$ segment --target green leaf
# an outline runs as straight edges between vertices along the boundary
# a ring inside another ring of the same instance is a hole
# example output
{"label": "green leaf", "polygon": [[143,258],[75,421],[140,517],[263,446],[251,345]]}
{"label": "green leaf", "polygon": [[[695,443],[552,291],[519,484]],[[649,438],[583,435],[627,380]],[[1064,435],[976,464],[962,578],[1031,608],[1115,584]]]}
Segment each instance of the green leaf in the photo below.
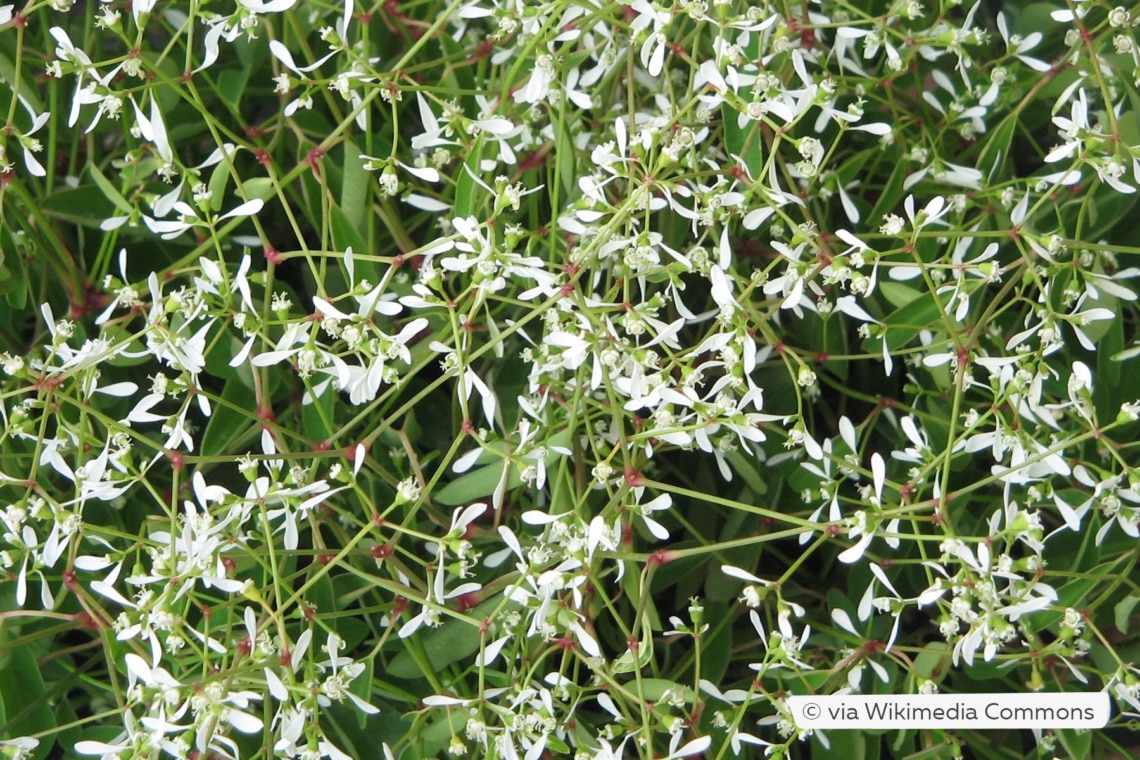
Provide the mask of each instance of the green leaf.
{"label": "green leaf", "polygon": [[1114,623],[1116,628],[1123,634],[1127,634],[1130,627],[1130,618],[1134,609],[1140,601],[1140,596],[1135,591],[1114,606]]}
{"label": "green leaf", "polygon": [[[344,153],[342,161],[342,180],[339,204],[349,224],[363,236],[367,214],[370,185],[369,184],[370,176],[359,157],[363,151],[349,139],[343,146]],[[366,252],[366,247],[362,244],[360,248],[353,248],[359,252]]]}
{"label": "green leaf", "polygon": [[[529,460],[510,461],[504,462],[500,460],[466,473],[432,494],[431,498],[438,503],[449,506],[464,504],[484,498],[494,493],[504,475],[505,467],[507,480],[506,490],[517,488],[522,484],[521,472],[529,464]],[[567,447],[571,431],[567,429],[551,437],[547,446],[549,452],[544,461],[547,467],[552,466],[561,455],[554,451],[555,447]],[[494,457],[493,453],[483,453],[477,462],[485,461],[489,457]]]}
{"label": "green leaf", "polygon": [[848,193],[848,198],[855,207],[860,217],[859,221],[865,221],[864,215],[869,208],[869,204],[858,189],[862,186],[862,177],[866,175],[865,167],[869,159],[878,153],[877,149],[869,149],[857,153],[836,169],[836,178],[838,187],[846,189],[850,186],[852,191]]}
{"label": "green leaf", "polygon": [[254,177],[241,182],[242,197],[250,200],[255,199],[266,200],[273,196],[275,191],[273,181],[267,177]]}
{"label": "green leaf", "polygon": [[[925,748],[917,752],[905,756],[907,760],[950,760],[961,757],[961,751],[957,742],[950,742],[944,741],[932,746],[923,745]],[[972,743],[968,746],[972,748],[977,746],[981,743]],[[905,736],[909,731],[900,733],[900,736]],[[896,750],[899,744],[896,742]]]}
{"label": "green leaf", "polygon": [[875,205],[867,218],[868,225],[878,225],[884,215],[893,211],[903,199],[903,186],[907,173],[907,161],[895,161],[893,171],[880,193]]}
{"label": "green leaf", "polygon": [[[930,326],[939,322],[941,315],[941,311],[934,297],[928,294],[924,294],[887,316],[883,321],[886,328],[885,336],[889,350],[893,351],[905,346],[918,336],[920,331],[930,329]],[[862,346],[864,351],[877,354],[881,349],[880,341],[883,337],[875,335],[864,340]]]}
{"label": "green leaf", "polygon": [[201,443],[203,455],[208,457],[239,453],[234,450],[234,444],[251,430],[254,420],[248,414],[257,408],[256,394],[244,383],[235,377],[228,380],[223,388],[219,403],[215,405]]}
{"label": "green leaf", "polygon": [[[364,661],[364,671],[351,682],[349,688],[350,692],[364,701],[372,703],[371,688],[374,679],[375,663],[374,658],[369,658]],[[356,710],[357,722],[358,726],[361,730],[365,729],[369,718],[368,714],[360,710]]]}
{"label": "green leaf", "polygon": [[131,215],[134,211],[133,207],[111,183],[93,162],[88,165],[88,172],[91,177],[106,199],[110,201],[118,210],[127,215]]}
{"label": "green leaf", "polygon": [[1058,597],[1051,609],[1031,614],[1023,618],[1025,627],[1035,633],[1056,624],[1063,616],[1063,610],[1069,607],[1079,608],[1084,600],[1093,588],[1102,583],[1105,576],[1112,574],[1120,563],[1120,559],[1099,564],[1088,572],[1088,576],[1075,578],[1057,590]]}
{"label": "green leaf", "polygon": [[867,756],[867,742],[872,739],[878,742],[878,737],[871,736],[862,731],[850,731],[839,730],[827,732],[827,737],[831,747],[825,748],[820,741],[817,734],[812,736],[812,758],[833,758],[837,760],[864,760]]}
{"label": "green leaf", "polygon": [[[442,625],[434,629],[428,629],[426,636],[421,632],[417,633],[423,643],[410,641],[405,646],[422,645],[424,655],[436,672],[441,672],[451,663],[470,657],[480,650],[482,636],[478,627],[461,620],[445,617]],[[385,670],[387,674],[396,678],[411,679],[424,677],[418,661],[406,649],[392,659]],[[505,602],[501,595],[496,595],[467,612],[468,617],[481,621],[502,607],[500,614],[518,606],[512,602]]]}
{"label": "green leaf", "polygon": [[[375,585],[368,577],[348,573],[350,574],[332,576],[333,589],[335,596],[335,608],[340,610],[353,608],[365,596],[375,593]],[[341,632],[338,626],[338,632],[346,642],[346,646],[350,648],[360,642],[366,634],[362,631],[357,639],[352,639],[350,635]],[[352,620],[363,621],[363,618],[345,618],[345,620]]]}
{"label": "green leaf", "polygon": [[840,184],[844,186],[848,183],[858,179],[863,172],[865,164],[872,156],[879,151],[876,149],[870,149],[859,152],[842,164],[836,171]]}
{"label": "green leaf", "polygon": [[233,108],[237,109],[240,103],[241,98],[249,79],[250,69],[245,66],[223,70],[217,79],[216,90],[220,97]]}
{"label": "green leaf", "polygon": [[517,487],[522,482],[518,472],[510,465],[509,461],[501,461],[494,464],[479,468],[463,475],[432,494],[432,500],[443,505],[452,506],[464,504],[484,498],[494,493],[504,475],[504,467],[507,468],[507,488]]}
{"label": "green leaf", "polygon": [[230,175],[229,164],[224,160],[215,165],[211,173],[210,179],[208,183],[208,189],[211,195],[209,203],[211,209],[216,213],[220,211],[223,204],[225,191]]}
{"label": "green leaf", "polygon": [[[1131,232],[1132,221],[1129,216],[1137,201],[1137,193],[1127,194],[1119,192],[1110,186],[1097,181],[1095,189],[1090,196],[1085,192],[1075,193],[1072,199],[1062,206],[1062,220],[1068,229],[1081,229],[1085,235],[1093,235],[1095,231],[1109,230],[1120,223]],[[1081,213],[1088,213],[1084,225],[1079,225]]]}
{"label": "green leaf", "polygon": [[1095,732],[1087,730],[1065,729],[1055,729],[1055,734],[1067,752],[1070,759],[1079,760],[1090,757],[1090,753],[1092,742]]}
{"label": "green leaf", "polygon": [[[51,734],[56,726],[55,719],[36,657],[28,643],[10,648],[0,681],[0,695],[7,720],[3,727],[6,737],[27,736],[37,734]],[[46,736],[29,757],[33,760],[43,760],[53,748],[55,740]]]}
{"label": "green leaf", "polygon": [[328,574],[324,574],[311,585],[306,595],[306,602],[316,608],[317,612],[331,612],[337,609],[336,602],[336,597],[333,584]]}
{"label": "green leaf", "polygon": [[[329,208],[329,219],[334,245],[337,250],[344,251],[351,247],[356,254],[367,254],[369,250],[366,241],[360,234],[342,209],[333,203]],[[363,278],[373,283],[377,282],[377,270],[375,262],[355,257],[355,279],[359,283]],[[347,281],[347,272],[344,279]]]}
{"label": "green leaf", "polygon": [[[569,129],[564,120],[560,119],[555,129],[556,137],[556,145],[555,149],[557,160],[556,169],[563,189],[566,195],[562,203],[569,203],[577,193],[577,162],[572,137]],[[560,112],[560,116],[565,114]]]}
{"label": "green leaf", "polygon": [[[640,696],[645,700],[651,702],[659,702],[669,693],[683,695],[687,703],[692,703],[696,696],[691,688],[670,680],[661,678],[645,678],[640,680]],[[631,682],[627,687],[636,691],[637,683]]]}
{"label": "green leaf", "polygon": [[684,577],[699,570],[704,563],[708,561],[707,557],[695,555],[688,555],[659,566],[653,576],[650,585],[651,593],[658,593],[676,586]]}
{"label": "green leaf", "polygon": [[759,178],[762,172],[763,164],[763,146],[759,122],[748,120],[743,127],[738,126],[738,112],[725,102],[721,108],[725,134],[725,144],[729,154],[740,157],[744,162],[752,178]]}
{"label": "green leaf", "polygon": [[949,646],[942,642],[930,642],[914,659],[915,665],[914,672],[921,676],[938,682],[949,671],[951,660],[951,654]]}
{"label": "green leaf", "polygon": [[310,387],[310,403],[302,405],[302,425],[306,437],[315,442],[322,442],[330,440],[335,432],[334,419],[334,412],[338,393],[329,386],[326,386],[322,395],[318,397],[312,397]]}
{"label": "green leaf", "polygon": [[763,682],[776,684],[778,689],[784,689],[793,694],[815,694],[824,686],[831,677],[830,671],[821,670],[809,671],[798,671],[793,675],[787,670],[779,669],[765,670],[761,678]]}
{"label": "green leaf", "polygon": [[[1093,397],[1097,414],[1103,419],[1112,419],[1119,410],[1121,404],[1131,399],[1124,397],[1125,386],[1122,382],[1122,363],[1111,358],[1124,349],[1124,319],[1117,318],[1103,321],[1108,326],[1097,341],[1096,380],[1093,387]],[[1090,323],[1090,327],[1102,323]]]}
{"label": "green leaf", "polygon": [[[76,742],[80,740],[82,735],[79,726],[79,718],[70,700],[64,699],[59,701],[55,709],[55,725],[62,727],[56,738],[60,746],[66,748],[73,747]],[[2,716],[0,717],[0,726],[3,722]]]}
{"label": "green leaf", "polygon": [[[460,92],[471,93],[478,91],[480,87],[476,85],[474,67],[466,65],[454,65],[447,68],[450,73],[454,78],[455,85]],[[466,61],[470,54],[458,42],[447,35],[438,35],[438,40],[447,59],[454,61]]]}
{"label": "green leaf", "polygon": [[[634,651],[628,648],[612,662],[611,672],[615,674],[632,673],[643,669],[648,666],[653,657],[653,637],[645,636],[640,640],[636,650],[636,661]],[[632,684],[630,688],[635,688]]]}
{"label": "green leaf", "polygon": [[[45,111],[43,103],[39,96],[39,87],[25,76],[21,77],[22,85],[19,89],[20,94],[28,103],[37,114]],[[12,86],[19,76],[12,60],[4,53],[0,51],[0,81],[4,81],[4,88],[10,97]],[[34,70],[25,60],[21,73],[31,74]],[[26,40],[25,45],[29,44]]]}
{"label": "green leaf", "polygon": [[[1015,35],[1026,36],[1035,32],[1043,34],[1045,39],[1041,46],[1047,45],[1050,40],[1061,38],[1063,26],[1052,21],[1051,14],[1056,11],[1058,6],[1052,2],[1035,2],[1025,5],[1012,21],[1010,32]],[[1030,55],[1037,55],[1031,51]]]}
{"label": "green leaf", "polygon": [[28,292],[28,280],[22,256],[18,252],[5,258],[3,268],[10,279],[9,286],[3,289],[5,293],[8,305],[15,309],[20,310],[26,308]]}
{"label": "green leaf", "polygon": [[702,647],[701,670],[702,678],[718,684],[726,672],[731,658],[733,647],[733,633],[732,618],[728,605],[721,601],[705,600],[703,604],[705,608],[704,619],[711,627],[705,634]]}
{"label": "green leaf", "polygon": [[458,171],[455,198],[455,217],[465,217],[472,214],[476,197],[482,190],[473,177],[481,175],[480,163],[484,144],[483,136],[479,136],[476,140],[462,168]]}
{"label": "green leaf", "polygon": [[977,159],[976,167],[987,174],[987,183],[991,185],[1003,178],[1006,161],[1009,155],[1013,137],[1018,124],[1017,113],[1012,113],[1005,117],[999,126],[988,134],[984,145]]}
{"label": "green leaf", "polygon": [[47,216],[82,226],[97,228],[108,218],[118,215],[119,210],[107,197],[102,190],[94,185],[84,185],[79,187],[63,189],[48,195],[40,201],[40,208]]}
{"label": "green leaf", "polygon": [[739,475],[755,496],[760,496],[766,494],[768,489],[758,470],[758,460],[754,457],[747,457],[738,449],[733,449],[725,456],[733,473]]}
{"label": "green leaf", "polygon": [[417,742],[421,743],[424,758],[434,758],[443,757],[453,735],[462,736],[470,715],[464,709],[452,709],[445,712],[434,712],[431,721],[422,729],[411,734],[416,737]]}

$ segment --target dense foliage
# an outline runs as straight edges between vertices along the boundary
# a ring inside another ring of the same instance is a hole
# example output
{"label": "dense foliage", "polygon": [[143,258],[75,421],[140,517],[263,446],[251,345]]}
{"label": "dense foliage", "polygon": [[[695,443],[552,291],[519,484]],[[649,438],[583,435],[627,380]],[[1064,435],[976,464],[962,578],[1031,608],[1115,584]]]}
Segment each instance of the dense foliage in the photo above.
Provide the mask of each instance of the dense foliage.
{"label": "dense foliage", "polygon": [[[573,757],[888,756],[1125,757],[1140,715],[1137,546],[1140,500],[1136,189],[1140,182],[1138,12],[1102,2],[621,0],[90,1],[32,0],[0,9],[0,367],[0,746],[7,757]],[[1106,730],[813,732],[797,727],[785,704],[788,694],[1021,692],[1108,691],[1115,715]]]}

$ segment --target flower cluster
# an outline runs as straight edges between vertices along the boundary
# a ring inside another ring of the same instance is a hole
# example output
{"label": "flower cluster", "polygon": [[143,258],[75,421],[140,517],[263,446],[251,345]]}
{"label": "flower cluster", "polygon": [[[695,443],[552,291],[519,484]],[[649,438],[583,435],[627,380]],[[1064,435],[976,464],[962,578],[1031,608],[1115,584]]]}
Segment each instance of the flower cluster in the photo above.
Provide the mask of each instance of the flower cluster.
{"label": "flower cluster", "polygon": [[[1140,592],[1128,581],[1140,535],[1139,400],[1127,373],[1139,354],[1131,215],[1140,181],[1135,91],[1140,74],[1133,10],[1090,0],[1067,3],[883,0],[864,10],[840,3],[477,0],[324,4],[245,0],[219,8],[111,0],[77,14],[68,1],[0,8],[6,120],[0,138],[0,344],[0,561],[17,667],[43,666],[35,700],[76,699],[10,722],[6,755],[161,756],[333,758],[385,757],[677,757],[756,750],[777,758],[838,739],[797,727],[785,697],[895,690],[953,693],[988,678],[1013,688],[1105,689],[1126,716],[1140,711],[1135,670],[1126,659]],[[1066,737],[1042,732],[1005,739],[1011,754],[1045,751]],[[899,734],[894,751],[959,740],[936,732],[933,738]],[[878,752],[877,735],[855,739],[850,751]],[[1095,736],[1098,750],[1115,747],[1112,728]]]}

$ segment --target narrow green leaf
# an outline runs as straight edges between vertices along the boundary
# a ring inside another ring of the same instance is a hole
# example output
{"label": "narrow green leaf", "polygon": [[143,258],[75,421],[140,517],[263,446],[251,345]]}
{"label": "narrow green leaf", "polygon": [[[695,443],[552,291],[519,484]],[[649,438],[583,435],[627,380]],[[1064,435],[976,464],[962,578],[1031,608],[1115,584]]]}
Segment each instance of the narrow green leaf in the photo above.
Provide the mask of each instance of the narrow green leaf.
{"label": "narrow green leaf", "polygon": [[754,121],[747,121],[743,127],[738,126],[738,112],[726,103],[721,107],[725,133],[725,143],[730,155],[738,156],[743,160],[751,175],[754,179],[760,176],[763,165],[763,148],[759,123]]}
{"label": "narrow green leaf", "polygon": [[94,163],[88,163],[88,172],[106,199],[110,201],[117,209],[125,214],[129,215],[133,213],[134,209],[131,205],[111,183]]}
{"label": "narrow green leaf", "polygon": [[239,453],[233,450],[233,444],[250,429],[254,421],[246,412],[256,409],[257,400],[253,390],[235,377],[228,380],[223,388],[220,401],[213,410],[201,443],[203,456],[214,456]]}
{"label": "narrow green leaf", "polygon": [[[45,109],[42,101],[39,96],[39,88],[25,77],[23,79],[24,84],[20,88],[20,93],[27,101],[36,113],[42,113]],[[5,82],[5,89],[11,88],[11,83],[15,82],[18,75],[13,61],[4,53],[0,51],[0,81]],[[23,70],[29,72],[33,69],[25,63]]]}
{"label": "narrow green leaf", "polygon": [[[432,494],[432,500],[443,505],[453,506],[479,500],[493,494],[503,476],[504,463],[500,461],[477,469],[463,475]],[[509,463],[505,463],[508,470],[508,480],[507,489],[517,487],[521,482],[521,478]]]}
{"label": "narrow green leaf", "polygon": [[[1096,380],[1093,387],[1093,397],[1097,413],[1103,418],[1112,419],[1119,410],[1121,404],[1132,399],[1125,397],[1127,384],[1122,384],[1122,363],[1111,358],[1125,348],[1124,335],[1124,319],[1117,318],[1090,323],[1087,327],[1094,328],[1097,336],[1092,338],[1097,344],[1096,367]],[[1119,308],[1119,301],[1113,297],[1113,306],[1104,303],[1098,304],[1109,308]]]}
{"label": "narrow green leaf", "polygon": [[226,161],[221,161],[213,167],[208,185],[208,189],[211,195],[210,200],[210,207],[215,213],[220,211],[222,207],[226,188],[230,174],[229,166]]}
{"label": "narrow green leaf", "polygon": [[26,308],[29,282],[22,257],[17,253],[6,258],[4,268],[11,279],[12,286],[6,289],[5,293],[8,304],[15,309],[21,309]]}
{"label": "narrow green leaf", "polygon": [[727,453],[726,458],[733,473],[739,475],[752,492],[758,496],[767,493],[768,489],[758,470],[758,462],[754,456],[745,456],[740,449],[734,449]]}
{"label": "narrow green leaf", "polygon": [[[356,254],[368,254],[368,247],[366,242],[353,225],[343,210],[333,203],[329,208],[329,221],[334,245],[337,250],[344,251],[351,247]],[[356,257],[355,262],[355,275],[357,283],[365,278],[374,284],[377,280],[377,270],[375,262]],[[344,278],[347,282],[347,273]]]}
{"label": "narrow green leaf", "polygon": [[[374,658],[369,658],[363,661],[364,671],[351,682],[349,689],[353,694],[366,702],[371,703],[372,699],[371,691],[374,678],[375,664]],[[368,714],[360,710],[356,710],[357,724],[361,730],[365,729],[369,718]]]}
{"label": "narrow green leaf", "polygon": [[319,611],[331,611],[337,609],[336,602],[336,597],[332,581],[326,573],[316,580],[309,589],[306,596],[306,602],[312,605]]}
{"label": "narrow green leaf", "polygon": [[[460,65],[447,67],[453,79],[458,90],[465,93],[471,93],[479,90],[475,80],[474,66]],[[448,59],[455,61],[466,60],[469,54],[459,43],[446,34],[438,37],[443,52]]]}
{"label": "narrow green leaf", "polygon": [[[891,350],[896,350],[905,346],[918,336],[919,331],[928,329],[939,322],[941,311],[933,296],[925,294],[887,316],[883,321],[886,328],[886,338],[888,346]],[[881,349],[880,336],[872,336],[863,341],[862,348],[869,353],[878,353]]]}
{"label": "narrow green leaf", "polygon": [[930,642],[914,659],[915,665],[914,672],[925,678],[938,681],[948,672],[951,662],[951,653],[948,646],[941,642]]}
{"label": "narrow green leaf", "polygon": [[481,175],[480,164],[484,142],[481,136],[476,141],[462,168],[458,171],[455,199],[455,216],[464,217],[471,215],[474,208],[477,184],[474,177]]}
{"label": "narrow green leaf", "polygon": [[556,127],[556,152],[557,160],[556,167],[561,185],[566,195],[564,202],[569,203],[577,194],[577,163],[572,136],[564,120],[560,119]]}
{"label": "narrow green leaf", "polygon": [[[668,694],[681,694],[689,704],[696,698],[692,688],[683,685],[674,681],[662,678],[646,678],[640,680],[640,695],[646,700],[652,702],[659,702]],[[635,686],[631,683],[630,687]]]}
{"label": "narrow green leaf", "polygon": [[987,177],[987,182],[991,184],[1003,178],[1005,164],[1010,152],[1012,141],[1018,122],[1015,114],[1011,113],[1000,123],[998,127],[987,134],[984,145],[978,157],[976,165],[978,169],[986,173]]}
{"label": "narrow green leaf", "polygon": [[[339,204],[350,226],[360,234],[364,235],[367,215],[371,173],[364,169],[360,156],[363,151],[349,139],[343,146],[344,153],[342,161],[342,180]],[[364,253],[364,246],[353,249]]]}
{"label": "narrow green leaf", "polygon": [[867,224],[873,226],[878,225],[883,216],[897,208],[903,197],[903,185],[907,172],[907,161],[897,161],[891,174],[866,220]]}
{"label": "narrow green leaf", "polygon": [[311,403],[302,405],[302,421],[304,433],[311,441],[318,442],[327,441],[333,437],[334,429],[334,413],[337,397],[337,393],[331,387],[326,386],[322,395],[311,399]]}
{"label": "narrow green leaf", "polygon": [[840,183],[844,185],[855,180],[860,178],[867,161],[878,151],[874,149],[862,151],[856,154],[841,165],[836,171]]}
{"label": "narrow green leaf", "polygon": [[731,623],[732,618],[727,602],[707,600],[703,602],[705,609],[705,622],[711,627],[705,635],[702,644],[701,673],[703,678],[715,683],[720,683],[728,668],[733,649],[733,627]]}

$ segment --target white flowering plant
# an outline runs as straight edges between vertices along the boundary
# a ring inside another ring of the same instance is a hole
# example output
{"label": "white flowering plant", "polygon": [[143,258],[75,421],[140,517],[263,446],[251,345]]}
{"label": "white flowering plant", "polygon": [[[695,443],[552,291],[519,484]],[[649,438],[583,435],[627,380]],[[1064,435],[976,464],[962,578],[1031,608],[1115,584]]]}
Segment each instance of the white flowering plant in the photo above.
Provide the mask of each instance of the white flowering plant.
{"label": "white flowering plant", "polygon": [[[706,0],[107,1],[27,0],[0,9],[0,681],[0,753],[9,758],[317,758],[1044,757],[1127,757],[1140,716],[1140,486],[1136,201],[1140,178],[1138,10],[1092,0],[873,0],[869,3]],[[794,723],[789,695],[1107,691],[1115,707],[1106,729],[979,732],[942,730],[809,731]]]}

